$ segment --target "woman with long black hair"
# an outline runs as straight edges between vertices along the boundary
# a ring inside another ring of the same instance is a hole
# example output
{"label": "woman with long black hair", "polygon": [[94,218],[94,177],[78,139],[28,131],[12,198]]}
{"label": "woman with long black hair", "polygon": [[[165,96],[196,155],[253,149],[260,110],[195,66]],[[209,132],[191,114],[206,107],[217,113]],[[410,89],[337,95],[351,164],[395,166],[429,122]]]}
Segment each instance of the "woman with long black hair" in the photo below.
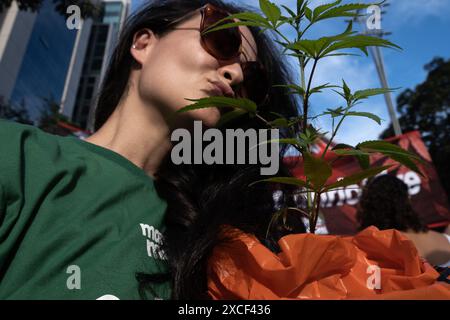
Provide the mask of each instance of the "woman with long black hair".
{"label": "woman with long black hair", "polygon": [[[192,129],[194,120],[202,121],[205,127],[214,127],[223,113],[217,108],[205,108],[173,116],[176,111],[188,104],[186,98],[197,99],[213,96],[245,97],[257,101],[262,116],[269,120],[276,118],[272,111],[290,118],[299,114],[296,103],[283,89],[272,86],[290,83],[288,71],[273,42],[255,27],[240,27],[204,36],[202,31],[228,14],[244,10],[217,0],[152,1],[131,17],[126,23],[105,75],[95,112],[95,133],[84,141],[48,135],[33,127],[0,122],[1,145],[0,180],[0,297],[16,299],[39,298],[68,298],[83,299],[108,298],[131,299],[139,297],[189,299],[207,298],[207,261],[214,247],[228,239],[222,233],[223,226],[230,226],[252,234],[273,251],[278,251],[277,240],[286,233],[305,231],[300,218],[294,215],[280,221],[272,221],[275,209],[272,186],[267,184],[248,185],[262,178],[259,164],[245,165],[174,165],[170,159],[171,133],[178,128]],[[229,123],[226,128],[259,129],[267,126],[257,118],[243,116]],[[290,187],[278,186],[285,194],[278,206],[289,201]],[[282,165],[277,175],[285,176],[289,174]]]}
{"label": "woman with long black hair", "polygon": [[[169,108],[177,109],[186,104],[185,97],[200,97],[208,79],[219,80],[237,91],[241,86],[257,95],[267,89],[268,100],[259,108],[268,119],[273,118],[273,111],[288,117],[297,116],[297,107],[294,100],[281,89],[271,87],[276,84],[285,84],[290,82],[288,71],[271,40],[256,28],[241,27],[242,54],[234,58],[222,60],[218,54],[233,50],[227,47],[229,31],[224,32],[225,36],[217,36],[217,48],[207,48],[208,40],[201,37],[199,27],[207,19],[205,9],[213,8],[233,13],[244,10],[218,1],[165,1],[150,4],[133,17],[125,28],[119,45],[113,57],[97,106],[95,127],[102,133],[105,119],[113,118],[123,95],[117,94],[129,89],[130,82],[123,81],[137,74],[141,77],[142,96],[149,99],[143,107],[146,113],[155,111],[147,106],[156,98],[166,113]],[[206,298],[206,265],[208,256],[214,246],[219,242],[218,234],[222,225],[230,225],[255,235],[275,251],[277,246],[277,240],[288,231],[283,224],[272,224],[273,230],[266,239],[267,230],[274,213],[272,190],[267,186],[247,187],[250,183],[261,179],[259,172],[260,166],[200,165],[173,165],[168,153],[155,174],[156,178],[155,185],[159,194],[168,204],[165,220],[164,246],[170,265],[170,274],[166,274],[173,282],[173,297],[178,299],[189,298]],[[149,52],[149,59],[139,66],[138,57],[128,53],[130,45],[138,52],[144,51],[152,37],[146,38],[143,28],[151,30],[161,42],[155,53]],[[201,109],[190,113],[183,125],[179,123],[173,127],[190,127],[193,119],[202,120],[205,125],[213,126],[218,117],[214,119],[215,109]],[[225,126],[229,128],[266,128],[265,124],[259,120],[245,117]],[[242,62],[258,61],[267,74],[261,76],[246,74]],[[167,278],[162,274],[156,276],[140,274],[141,288],[152,288],[152,282]],[[165,143],[169,129],[157,127],[157,139],[150,139],[156,143],[160,136]],[[305,231],[300,219],[293,216],[289,218],[298,231]],[[212,12],[210,25],[224,14]],[[279,175],[290,175],[283,167]],[[142,119],[156,119],[151,114]],[[270,82],[264,84],[263,76]],[[286,200],[289,193],[285,187]],[[245,88],[247,84],[256,88]]]}

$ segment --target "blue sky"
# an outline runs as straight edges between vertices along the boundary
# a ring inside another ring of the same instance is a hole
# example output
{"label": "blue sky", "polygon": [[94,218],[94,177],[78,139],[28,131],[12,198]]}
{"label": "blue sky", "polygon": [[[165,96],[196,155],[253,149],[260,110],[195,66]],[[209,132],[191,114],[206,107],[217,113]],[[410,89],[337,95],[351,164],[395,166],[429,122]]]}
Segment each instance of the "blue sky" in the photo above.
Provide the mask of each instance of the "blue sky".
{"label": "blue sky", "polygon": [[[422,67],[435,57],[440,56],[446,59],[450,59],[450,0],[389,0],[390,5],[387,9],[381,25],[384,30],[393,33],[386,38],[402,47],[402,51],[386,49],[382,50],[388,81],[390,88],[401,88],[393,93],[394,106],[397,95],[407,88],[413,88],[425,80],[426,72]],[[340,84],[343,77],[352,90],[380,87],[378,76],[371,57],[331,57],[320,61],[313,83],[317,85],[329,82],[336,84]],[[354,117],[347,119],[336,138],[337,141],[353,144],[370,139],[377,139],[379,135],[388,125],[390,121],[385,102],[383,96],[373,97],[356,107],[358,111],[366,111],[374,113],[384,119],[381,126],[369,119]],[[312,99],[312,112],[319,115],[324,109],[338,107],[343,102],[332,92],[323,92]],[[323,21],[305,37],[312,38],[340,33],[345,29],[345,23]],[[325,117],[315,123],[325,131],[330,131],[330,121]],[[296,0],[273,1],[278,5],[284,4],[295,10]],[[238,1],[238,3],[258,7],[259,0]],[[320,4],[332,2],[331,0],[312,0],[310,5],[314,7]],[[141,0],[133,0],[132,6],[134,10],[145,1]],[[292,61],[293,72],[298,74],[298,66]],[[293,34],[290,29],[286,29],[288,37],[293,38]],[[368,3],[373,1],[362,0],[358,2]],[[342,3],[350,3],[345,0]]]}

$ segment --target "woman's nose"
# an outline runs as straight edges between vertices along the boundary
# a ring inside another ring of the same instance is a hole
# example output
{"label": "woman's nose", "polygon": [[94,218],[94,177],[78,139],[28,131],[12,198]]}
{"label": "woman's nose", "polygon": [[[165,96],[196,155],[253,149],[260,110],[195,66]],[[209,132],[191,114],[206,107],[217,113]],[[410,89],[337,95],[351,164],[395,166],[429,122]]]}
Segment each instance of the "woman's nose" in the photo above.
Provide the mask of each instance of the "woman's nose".
{"label": "woman's nose", "polygon": [[223,66],[219,68],[219,72],[222,77],[227,81],[230,86],[234,86],[239,84],[243,82],[244,79],[243,72],[241,65],[239,62],[233,62],[235,63],[230,63]]}

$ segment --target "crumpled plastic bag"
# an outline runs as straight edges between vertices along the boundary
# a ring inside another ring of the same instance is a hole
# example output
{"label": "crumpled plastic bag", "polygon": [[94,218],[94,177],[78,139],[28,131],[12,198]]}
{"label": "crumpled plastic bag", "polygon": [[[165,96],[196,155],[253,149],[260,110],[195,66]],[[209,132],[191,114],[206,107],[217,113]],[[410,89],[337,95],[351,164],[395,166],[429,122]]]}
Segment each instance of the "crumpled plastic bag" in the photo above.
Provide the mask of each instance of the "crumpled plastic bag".
{"label": "crumpled plastic bag", "polygon": [[254,236],[243,233],[235,229],[227,229],[234,233],[233,240],[216,247],[208,263],[208,292],[213,299],[369,299],[450,299],[450,284],[437,280],[440,275],[432,266],[418,256],[418,252],[413,243],[399,232],[394,230],[381,231],[374,227],[369,227],[355,236],[347,237],[329,235],[297,234],[285,236],[278,241],[281,249],[280,254],[275,254],[259,242]]}

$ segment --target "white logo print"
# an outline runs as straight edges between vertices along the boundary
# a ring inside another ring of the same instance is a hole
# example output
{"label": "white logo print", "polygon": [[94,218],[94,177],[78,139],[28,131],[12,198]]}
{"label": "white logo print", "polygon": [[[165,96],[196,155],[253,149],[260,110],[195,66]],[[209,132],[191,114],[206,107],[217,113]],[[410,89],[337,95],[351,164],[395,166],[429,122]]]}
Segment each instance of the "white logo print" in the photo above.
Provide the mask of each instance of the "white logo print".
{"label": "white logo print", "polygon": [[104,295],[96,299],[97,300],[120,300],[119,298],[113,295],[107,294],[108,295]]}
{"label": "white logo print", "polygon": [[145,224],[140,223],[140,226],[142,231],[142,235],[147,238],[147,252],[148,256],[156,259],[165,260],[167,259],[165,253],[161,248],[162,244],[162,235],[160,231],[152,226]]}

